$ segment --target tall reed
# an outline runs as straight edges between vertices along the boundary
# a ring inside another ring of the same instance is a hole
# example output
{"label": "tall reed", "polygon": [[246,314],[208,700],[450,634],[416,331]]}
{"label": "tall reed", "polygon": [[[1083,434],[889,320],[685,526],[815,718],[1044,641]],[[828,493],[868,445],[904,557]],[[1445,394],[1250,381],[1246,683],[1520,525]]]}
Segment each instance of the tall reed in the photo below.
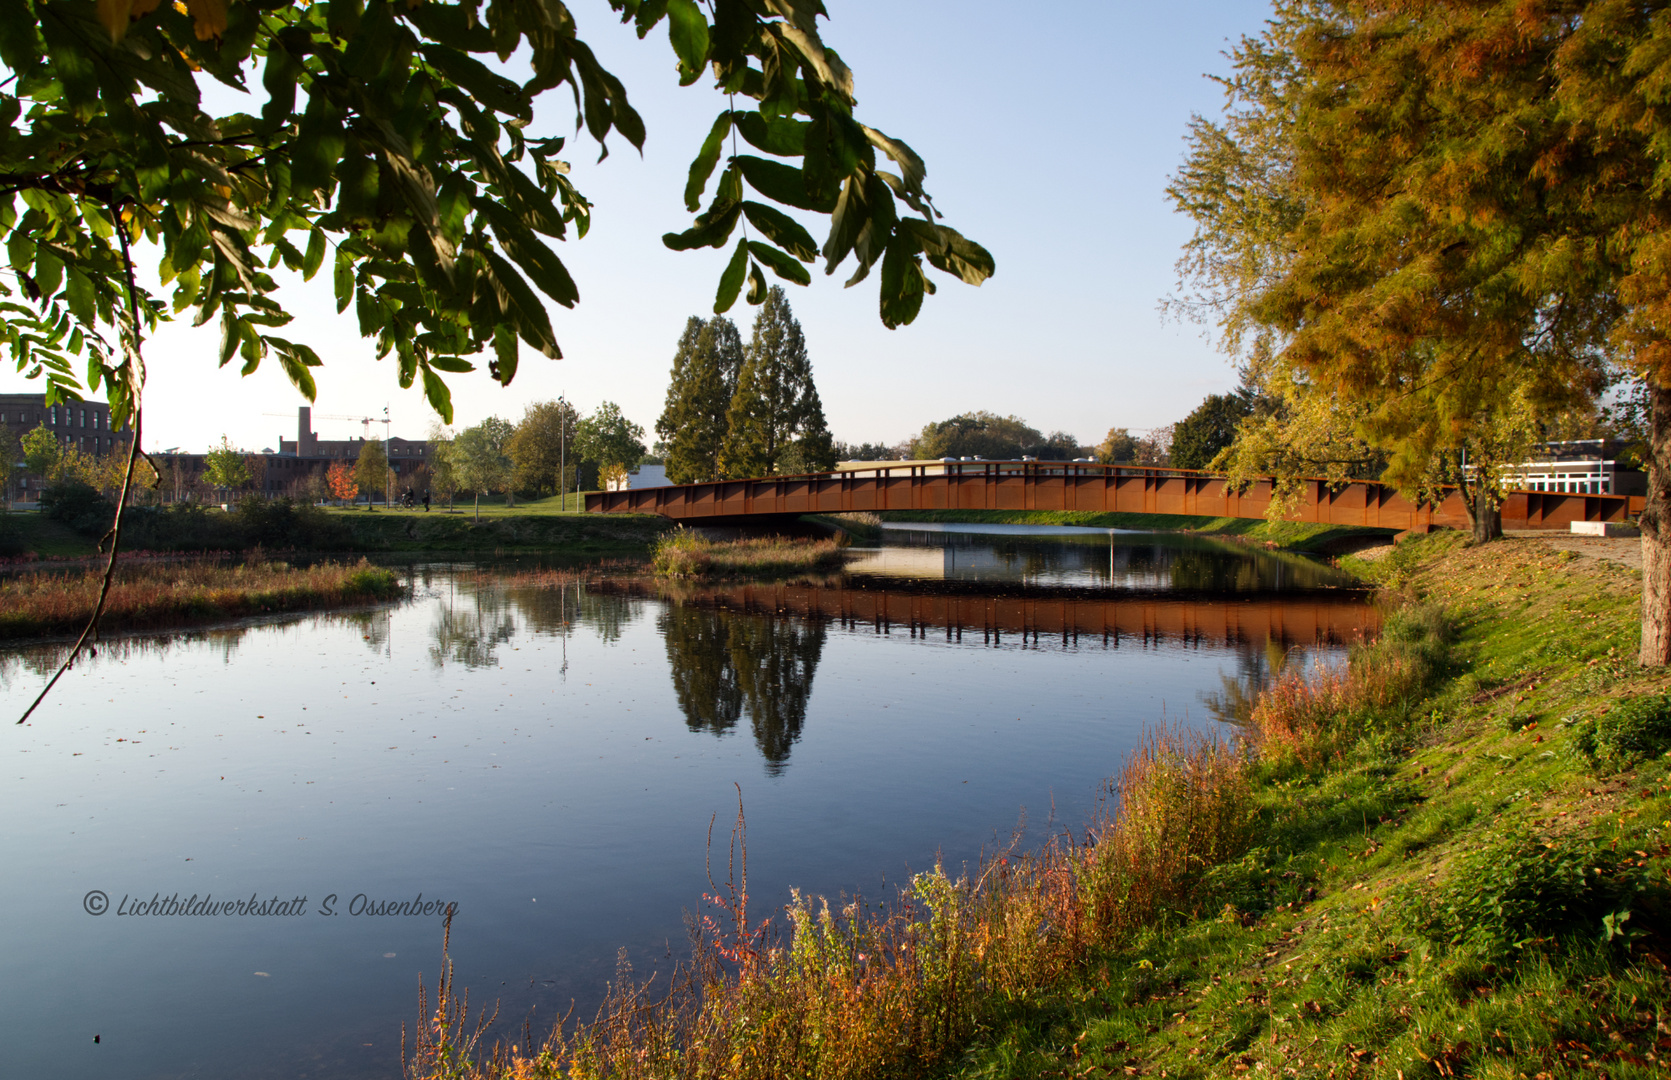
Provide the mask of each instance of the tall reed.
{"label": "tall reed", "polygon": [[1411,604],[1395,612],[1385,623],[1380,641],[1354,646],[1344,667],[1319,667],[1311,673],[1289,670],[1262,694],[1249,719],[1256,739],[1266,756],[1291,756],[1307,763],[1341,753],[1364,734],[1401,723],[1445,670],[1452,629],[1438,608]]}
{"label": "tall reed", "polygon": [[924,1074],[963,1046],[981,1023],[1006,1005],[1049,987],[1104,948],[1197,904],[1200,875],[1210,865],[1238,855],[1248,842],[1249,796],[1242,750],[1212,737],[1155,730],[1128,761],[1114,789],[1114,809],[1080,836],[1056,835],[1032,852],[1013,844],[982,859],[973,873],[952,877],[942,866],[916,876],[900,896],[879,908],[793,894],[783,927],[750,922],[741,806],[733,843],[743,856],[710,900],[720,914],[691,922],[692,958],[658,994],[624,963],[595,1021],[572,1028],[560,1025],[539,1045],[501,1045],[470,1063],[451,1058],[448,1073],[435,1070],[437,1041],[452,1038],[457,1023],[427,1019],[405,1068],[414,1080],[584,1077],[728,1080],[774,1080],[786,1076],[850,1080]]}

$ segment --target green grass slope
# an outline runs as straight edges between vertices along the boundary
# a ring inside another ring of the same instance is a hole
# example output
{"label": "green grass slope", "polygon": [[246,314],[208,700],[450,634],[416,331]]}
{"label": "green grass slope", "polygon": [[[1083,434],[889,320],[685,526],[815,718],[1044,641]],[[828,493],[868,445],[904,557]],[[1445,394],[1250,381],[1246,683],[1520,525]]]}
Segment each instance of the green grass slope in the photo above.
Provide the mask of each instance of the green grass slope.
{"label": "green grass slope", "polygon": [[649,515],[520,512],[501,508],[499,514],[484,513],[479,523],[472,514],[411,511],[352,511],[331,515],[349,529],[349,550],[369,552],[469,551],[533,552],[550,551],[572,554],[646,553],[656,538],[673,527],[666,519]]}

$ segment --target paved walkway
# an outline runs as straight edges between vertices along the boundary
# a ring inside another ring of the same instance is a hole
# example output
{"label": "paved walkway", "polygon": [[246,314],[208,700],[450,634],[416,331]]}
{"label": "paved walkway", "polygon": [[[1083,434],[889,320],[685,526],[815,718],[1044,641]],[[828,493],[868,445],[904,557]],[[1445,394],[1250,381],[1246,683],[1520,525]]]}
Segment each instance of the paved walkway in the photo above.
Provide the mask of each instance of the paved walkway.
{"label": "paved walkway", "polygon": [[1510,536],[1539,539],[1559,550],[1573,551],[1585,557],[1615,562],[1640,571],[1642,567],[1641,539],[1637,537],[1590,537],[1531,530],[1506,532]]}

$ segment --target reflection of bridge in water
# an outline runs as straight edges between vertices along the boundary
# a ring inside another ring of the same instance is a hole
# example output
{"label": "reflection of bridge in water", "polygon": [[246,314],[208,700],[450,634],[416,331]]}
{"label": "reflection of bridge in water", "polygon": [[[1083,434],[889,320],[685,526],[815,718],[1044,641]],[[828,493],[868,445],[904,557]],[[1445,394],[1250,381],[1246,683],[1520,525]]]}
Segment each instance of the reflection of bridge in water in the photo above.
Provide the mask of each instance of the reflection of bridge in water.
{"label": "reflection of bridge in water", "polygon": [[[950,462],[881,464],[831,473],[732,480],[589,494],[584,499],[587,512],[656,514],[686,523],[740,523],[818,513],[977,509],[1109,512],[1263,518],[1272,501],[1272,482],[1261,479],[1238,491],[1219,476],[1194,470],[1074,462]],[[1414,504],[1389,484],[1356,480],[1336,485],[1321,479],[1305,480],[1288,520],[1402,530],[1438,526],[1469,528],[1469,516],[1460,494],[1449,488],[1438,502]],[[1641,511],[1642,497],[1578,493],[1517,491],[1508,493],[1500,510],[1504,528],[1567,530],[1571,521],[1620,521]]]}
{"label": "reflection of bridge in water", "polygon": [[901,582],[896,587],[879,579],[865,587],[780,583],[669,589],[633,579],[593,583],[591,590],[670,599],[674,602],[747,614],[829,620],[851,628],[868,626],[880,633],[906,632],[914,637],[943,636],[946,641],[961,642],[965,633],[979,633],[983,644],[1004,644],[1006,637],[1022,642],[1052,639],[1067,645],[1099,642],[1115,649],[1125,642],[1148,644],[1171,640],[1196,645],[1345,644],[1379,632],[1380,615],[1356,592],[1285,595],[1218,596],[1208,600],[1168,599],[1128,594],[1115,597],[1086,596],[1087,590],[1017,590],[1011,595],[975,594],[926,589]]}

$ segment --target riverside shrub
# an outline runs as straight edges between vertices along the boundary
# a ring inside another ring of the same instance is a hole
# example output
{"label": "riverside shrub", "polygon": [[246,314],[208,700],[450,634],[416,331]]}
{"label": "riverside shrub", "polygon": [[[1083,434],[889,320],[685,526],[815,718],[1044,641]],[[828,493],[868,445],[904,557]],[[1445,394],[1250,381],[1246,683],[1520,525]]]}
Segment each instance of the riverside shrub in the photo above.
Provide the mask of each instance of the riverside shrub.
{"label": "riverside shrub", "polygon": [[1575,735],[1574,748],[1594,768],[1611,771],[1628,768],[1644,759],[1671,750],[1671,696],[1660,694],[1628,698],[1616,703],[1604,714],[1582,726]]}
{"label": "riverside shrub", "polygon": [[1568,835],[1546,836],[1517,830],[1499,840],[1456,860],[1441,883],[1407,897],[1404,908],[1406,922],[1433,940],[1477,954],[1485,960],[1500,959],[1530,945],[1562,937],[1611,940],[1624,930],[1632,905],[1647,883],[1625,855],[1588,837]]}
{"label": "riverside shrub", "polygon": [[111,527],[115,506],[89,484],[72,480],[55,484],[43,490],[40,499],[42,509],[50,519],[64,524],[78,533],[89,536],[100,535]]}

